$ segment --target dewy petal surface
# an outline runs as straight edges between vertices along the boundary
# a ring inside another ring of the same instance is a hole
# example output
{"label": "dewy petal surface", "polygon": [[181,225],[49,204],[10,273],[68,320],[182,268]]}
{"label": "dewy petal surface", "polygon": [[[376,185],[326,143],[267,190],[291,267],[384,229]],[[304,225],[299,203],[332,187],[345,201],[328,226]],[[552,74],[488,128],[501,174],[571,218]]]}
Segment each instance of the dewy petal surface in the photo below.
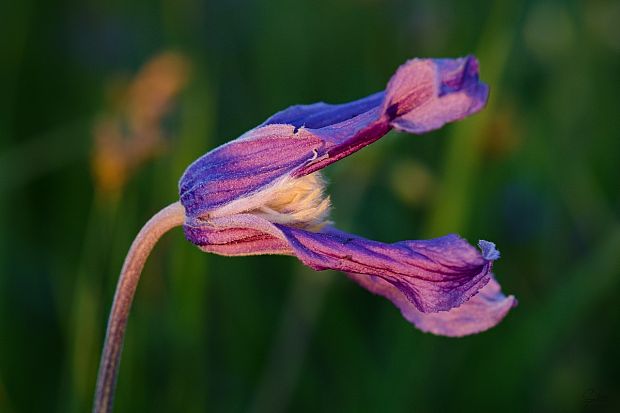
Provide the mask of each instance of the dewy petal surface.
{"label": "dewy petal surface", "polygon": [[393,128],[412,133],[422,133],[441,127],[446,123],[461,119],[480,110],[486,102],[489,88],[478,80],[478,63],[472,56],[458,59],[413,59],[402,65],[389,82],[386,90],[349,103],[334,105],[322,103],[293,106],[272,116],[260,126],[234,140],[211,151],[190,165],[179,182],[180,199],[190,217],[197,217],[239,199],[256,194],[286,176],[302,176],[318,170],[358,150],[382,137]]}
{"label": "dewy petal surface", "polygon": [[404,317],[422,331],[450,337],[460,337],[485,331],[497,325],[517,303],[513,296],[506,297],[502,292],[499,285],[492,275],[488,283],[475,295],[461,305],[448,311],[432,313],[423,313],[416,308],[399,289],[379,277],[348,273],[349,277],[356,281],[365,288],[376,294],[386,297],[398,307]]}
{"label": "dewy petal surface", "polygon": [[446,311],[463,304],[489,281],[491,262],[483,258],[478,250],[456,235],[452,235],[425,241],[404,241],[388,244],[369,240],[328,227],[318,233],[271,223],[253,214],[240,214],[232,216],[213,219],[206,223],[196,220],[189,221],[185,227],[185,232],[188,239],[205,251],[226,255],[278,254],[294,255],[306,265],[316,270],[329,269],[379,278],[399,292],[410,304],[423,313]]}

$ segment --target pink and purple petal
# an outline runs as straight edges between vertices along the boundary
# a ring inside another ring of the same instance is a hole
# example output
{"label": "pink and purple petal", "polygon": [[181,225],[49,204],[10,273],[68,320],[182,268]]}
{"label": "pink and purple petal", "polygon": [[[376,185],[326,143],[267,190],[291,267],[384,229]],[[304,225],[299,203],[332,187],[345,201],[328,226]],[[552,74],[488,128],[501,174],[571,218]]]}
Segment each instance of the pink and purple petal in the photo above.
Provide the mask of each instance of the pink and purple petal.
{"label": "pink and purple petal", "polygon": [[497,325],[517,303],[516,299],[512,296],[507,297],[502,293],[499,285],[492,275],[488,283],[466,302],[459,306],[448,311],[432,313],[423,313],[416,308],[401,291],[380,277],[348,273],[348,276],[370,291],[389,299],[400,309],[403,316],[420,330],[438,335],[453,337],[460,337],[485,331]]}
{"label": "pink and purple petal", "polygon": [[489,281],[491,262],[482,258],[478,250],[456,235],[421,241],[403,241],[391,244],[382,243],[366,239],[329,228],[319,233],[277,225],[283,233],[295,254],[304,264],[316,270],[323,270],[327,269],[379,277],[399,291],[421,312],[428,313],[448,310],[459,306],[466,301]]}
{"label": "pink and purple petal", "polygon": [[252,130],[241,137],[209,152],[197,160],[187,168],[179,183],[180,198],[189,217],[195,217],[239,199],[249,196],[273,183],[279,178],[286,176],[313,157],[314,150],[323,146],[323,141],[302,130],[295,133],[293,125],[270,125]]}
{"label": "pink and purple petal", "polygon": [[381,104],[355,116],[338,123],[309,130],[325,141],[325,146],[315,160],[300,167],[295,174],[302,175],[316,171],[378,140],[393,128],[409,133],[420,134],[439,128],[447,123],[462,119],[481,110],[486,103],[488,96],[488,86],[478,80],[478,61],[472,56],[455,59],[416,59],[408,61],[399,68],[389,82]]}
{"label": "pink and purple petal", "polygon": [[186,238],[205,252],[213,253],[225,256],[240,256],[274,254],[283,255],[293,255],[291,248],[279,231],[273,224],[260,217],[250,214],[238,214],[219,218],[216,218],[206,222],[199,218],[188,217],[183,227]]}
{"label": "pink and purple petal", "polygon": [[288,108],[273,115],[260,126],[272,124],[289,124],[299,128],[303,127],[313,129],[318,129],[341,123],[376,108],[380,107],[384,99],[385,92],[382,91],[352,102],[341,104],[329,104],[321,102],[305,105],[295,105]]}
{"label": "pink and purple petal", "polygon": [[388,85],[385,105],[386,111],[394,113],[391,125],[395,128],[406,132],[419,134],[440,128],[447,123],[462,119],[481,110],[484,106],[488,98],[489,90],[487,85],[479,81],[479,66],[477,60],[471,56],[458,59],[414,60],[417,64],[407,63],[400,67]]}
{"label": "pink and purple petal", "polygon": [[323,103],[295,106],[274,115],[263,124],[231,142],[213,150],[190,165],[179,182],[180,199],[190,217],[200,216],[240,198],[249,196],[263,190],[283,177],[305,175],[320,169],[358,150],[382,137],[393,128],[412,133],[421,133],[441,127],[446,123],[461,119],[480,110],[486,102],[489,88],[478,80],[478,63],[472,56],[458,59],[417,59],[409,61],[400,67],[390,81],[386,90],[348,104],[332,105]]}
{"label": "pink and purple petal", "polygon": [[484,258],[478,250],[456,235],[451,235],[427,241],[405,241],[389,244],[369,240],[326,227],[322,232],[313,232],[271,223],[257,216],[249,214],[239,214],[232,216],[212,219],[207,224],[198,219],[189,219],[184,228],[188,239],[205,251],[228,255],[278,254],[294,255],[306,265],[316,270],[330,269],[380,278],[401,293],[403,297],[422,313],[446,311],[463,304],[489,282],[492,262]]}

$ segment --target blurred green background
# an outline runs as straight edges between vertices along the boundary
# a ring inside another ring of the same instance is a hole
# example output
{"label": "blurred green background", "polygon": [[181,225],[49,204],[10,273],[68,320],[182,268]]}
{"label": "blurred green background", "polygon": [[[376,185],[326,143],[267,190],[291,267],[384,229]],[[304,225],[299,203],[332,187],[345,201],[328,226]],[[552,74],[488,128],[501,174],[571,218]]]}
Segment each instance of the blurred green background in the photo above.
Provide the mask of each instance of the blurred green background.
{"label": "blurred green background", "polygon": [[474,243],[481,238],[495,241],[503,255],[494,268],[505,292],[517,295],[520,303],[497,328],[473,337],[450,339],[423,334],[407,323],[392,304],[363,290],[340,273],[313,273],[291,257],[226,258],[204,254],[185,240],[179,228],[164,237],[148,261],[129,322],[116,403],[116,412],[215,412],[354,411],[387,412],[482,411],[537,412],[620,411],[620,184],[620,3],[614,0],[570,1],[414,1],[396,0],[218,1],[200,0],[44,2],[24,0],[0,3],[0,412],[76,412],[89,411],[106,319],[120,266],[133,236],[152,214],[177,198],[177,181],[187,165],[204,152],[245,132],[276,111],[296,103],[350,101],[381,89],[399,64],[412,57],[452,57],[475,53],[480,60],[482,77],[492,88],[490,103],[482,114],[421,137],[395,133],[327,169],[336,222],[341,229],[386,242],[459,233]]}

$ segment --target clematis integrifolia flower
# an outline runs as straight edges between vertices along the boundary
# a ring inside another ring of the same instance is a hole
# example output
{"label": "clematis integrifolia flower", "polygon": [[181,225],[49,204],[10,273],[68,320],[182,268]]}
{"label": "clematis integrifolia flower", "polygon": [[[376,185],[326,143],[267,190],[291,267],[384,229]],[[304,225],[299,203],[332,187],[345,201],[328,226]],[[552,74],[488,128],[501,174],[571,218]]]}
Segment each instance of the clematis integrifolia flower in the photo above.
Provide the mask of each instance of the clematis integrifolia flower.
{"label": "clematis integrifolia flower", "polygon": [[392,301],[401,311],[404,317],[422,331],[448,336],[462,336],[483,331],[497,324],[516,303],[515,297],[503,295],[491,271],[499,253],[492,242],[480,241],[480,251],[455,234],[423,241],[405,241],[389,244],[373,241],[335,229],[329,219],[330,202],[320,170],[377,140],[393,129],[416,134],[427,132],[475,113],[483,108],[488,96],[488,87],[478,79],[478,62],[472,56],[458,59],[414,59],[401,66],[383,91],[350,103],[335,105],[321,103],[293,106],[272,116],[259,126],[238,138],[207,153],[187,168],[179,183],[180,201],[164,209],[145,226],[134,242],[123,267],[110,317],[98,380],[94,411],[110,411],[125,326],[130,305],[144,261],[157,239],[170,228],[182,224],[187,239],[206,252],[229,256],[272,254],[292,255],[314,270],[332,269],[343,272],[367,289]]}

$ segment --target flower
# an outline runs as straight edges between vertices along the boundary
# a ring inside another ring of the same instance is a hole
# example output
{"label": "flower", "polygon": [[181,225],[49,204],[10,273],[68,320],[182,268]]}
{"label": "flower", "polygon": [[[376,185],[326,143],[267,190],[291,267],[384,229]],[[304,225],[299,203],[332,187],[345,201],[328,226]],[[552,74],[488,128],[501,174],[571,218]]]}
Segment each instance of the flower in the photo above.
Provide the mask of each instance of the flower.
{"label": "flower", "polygon": [[478,62],[472,56],[458,59],[413,59],[399,68],[388,84],[386,90],[347,104],[333,105],[322,103],[294,106],[275,114],[259,126],[236,139],[209,152],[189,166],[179,181],[180,200],[162,209],[145,224],[132,243],[122,268],[109,318],[98,375],[93,412],[111,412],[124,336],[131,305],[144,264],[156,242],[168,230],[182,224],[187,239],[205,251],[230,256],[266,254],[293,255],[315,270],[333,269],[341,271],[370,291],[388,298],[399,308],[406,319],[423,331],[446,336],[462,336],[483,331],[497,324],[516,303],[515,297],[503,295],[491,271],[493,262],[500,257],[494,243],[479,241],[480,252],[456,234],[425,241],[405,241],[389,244],[369,240],[334,229],[329,220],[330,200],[324,193],[325,184],[318,170],[376,141],[392,129],[418,134],[439,128],[448,122],[459,120],[482,109],[488,97],[488,87],[478,80]]}
{"label": "flower", "polygon": [[515,297],[503,295],[491,271],[493,262],[500,256],[493,243],[480,241],[481,252],[456,235],[421,241],[403,241],[387,245],[334,229],[329,220],[330,200],[324,193],[325,185],[319,170],[376,141],[392,129],[418,134],[433,130],[483,109],[488,96],[488,87],[478,79],[478,60],[470,56],[456,59],[413,59],[401,66],[383,91],[349,103],[336,105],[321,103],[293,106],[276,114],[242,136],[207,153],[188,167],[179,182],[180,199],[186,213],[184,229],[187,239],[205,251],[230,256],[269,254],[293,255],[314,270],[340,270],[364,287],[391,300],[401,311],[406,319],[424,331],[447,336],[460,336],[480,332],[497,324],[516,303]]}

